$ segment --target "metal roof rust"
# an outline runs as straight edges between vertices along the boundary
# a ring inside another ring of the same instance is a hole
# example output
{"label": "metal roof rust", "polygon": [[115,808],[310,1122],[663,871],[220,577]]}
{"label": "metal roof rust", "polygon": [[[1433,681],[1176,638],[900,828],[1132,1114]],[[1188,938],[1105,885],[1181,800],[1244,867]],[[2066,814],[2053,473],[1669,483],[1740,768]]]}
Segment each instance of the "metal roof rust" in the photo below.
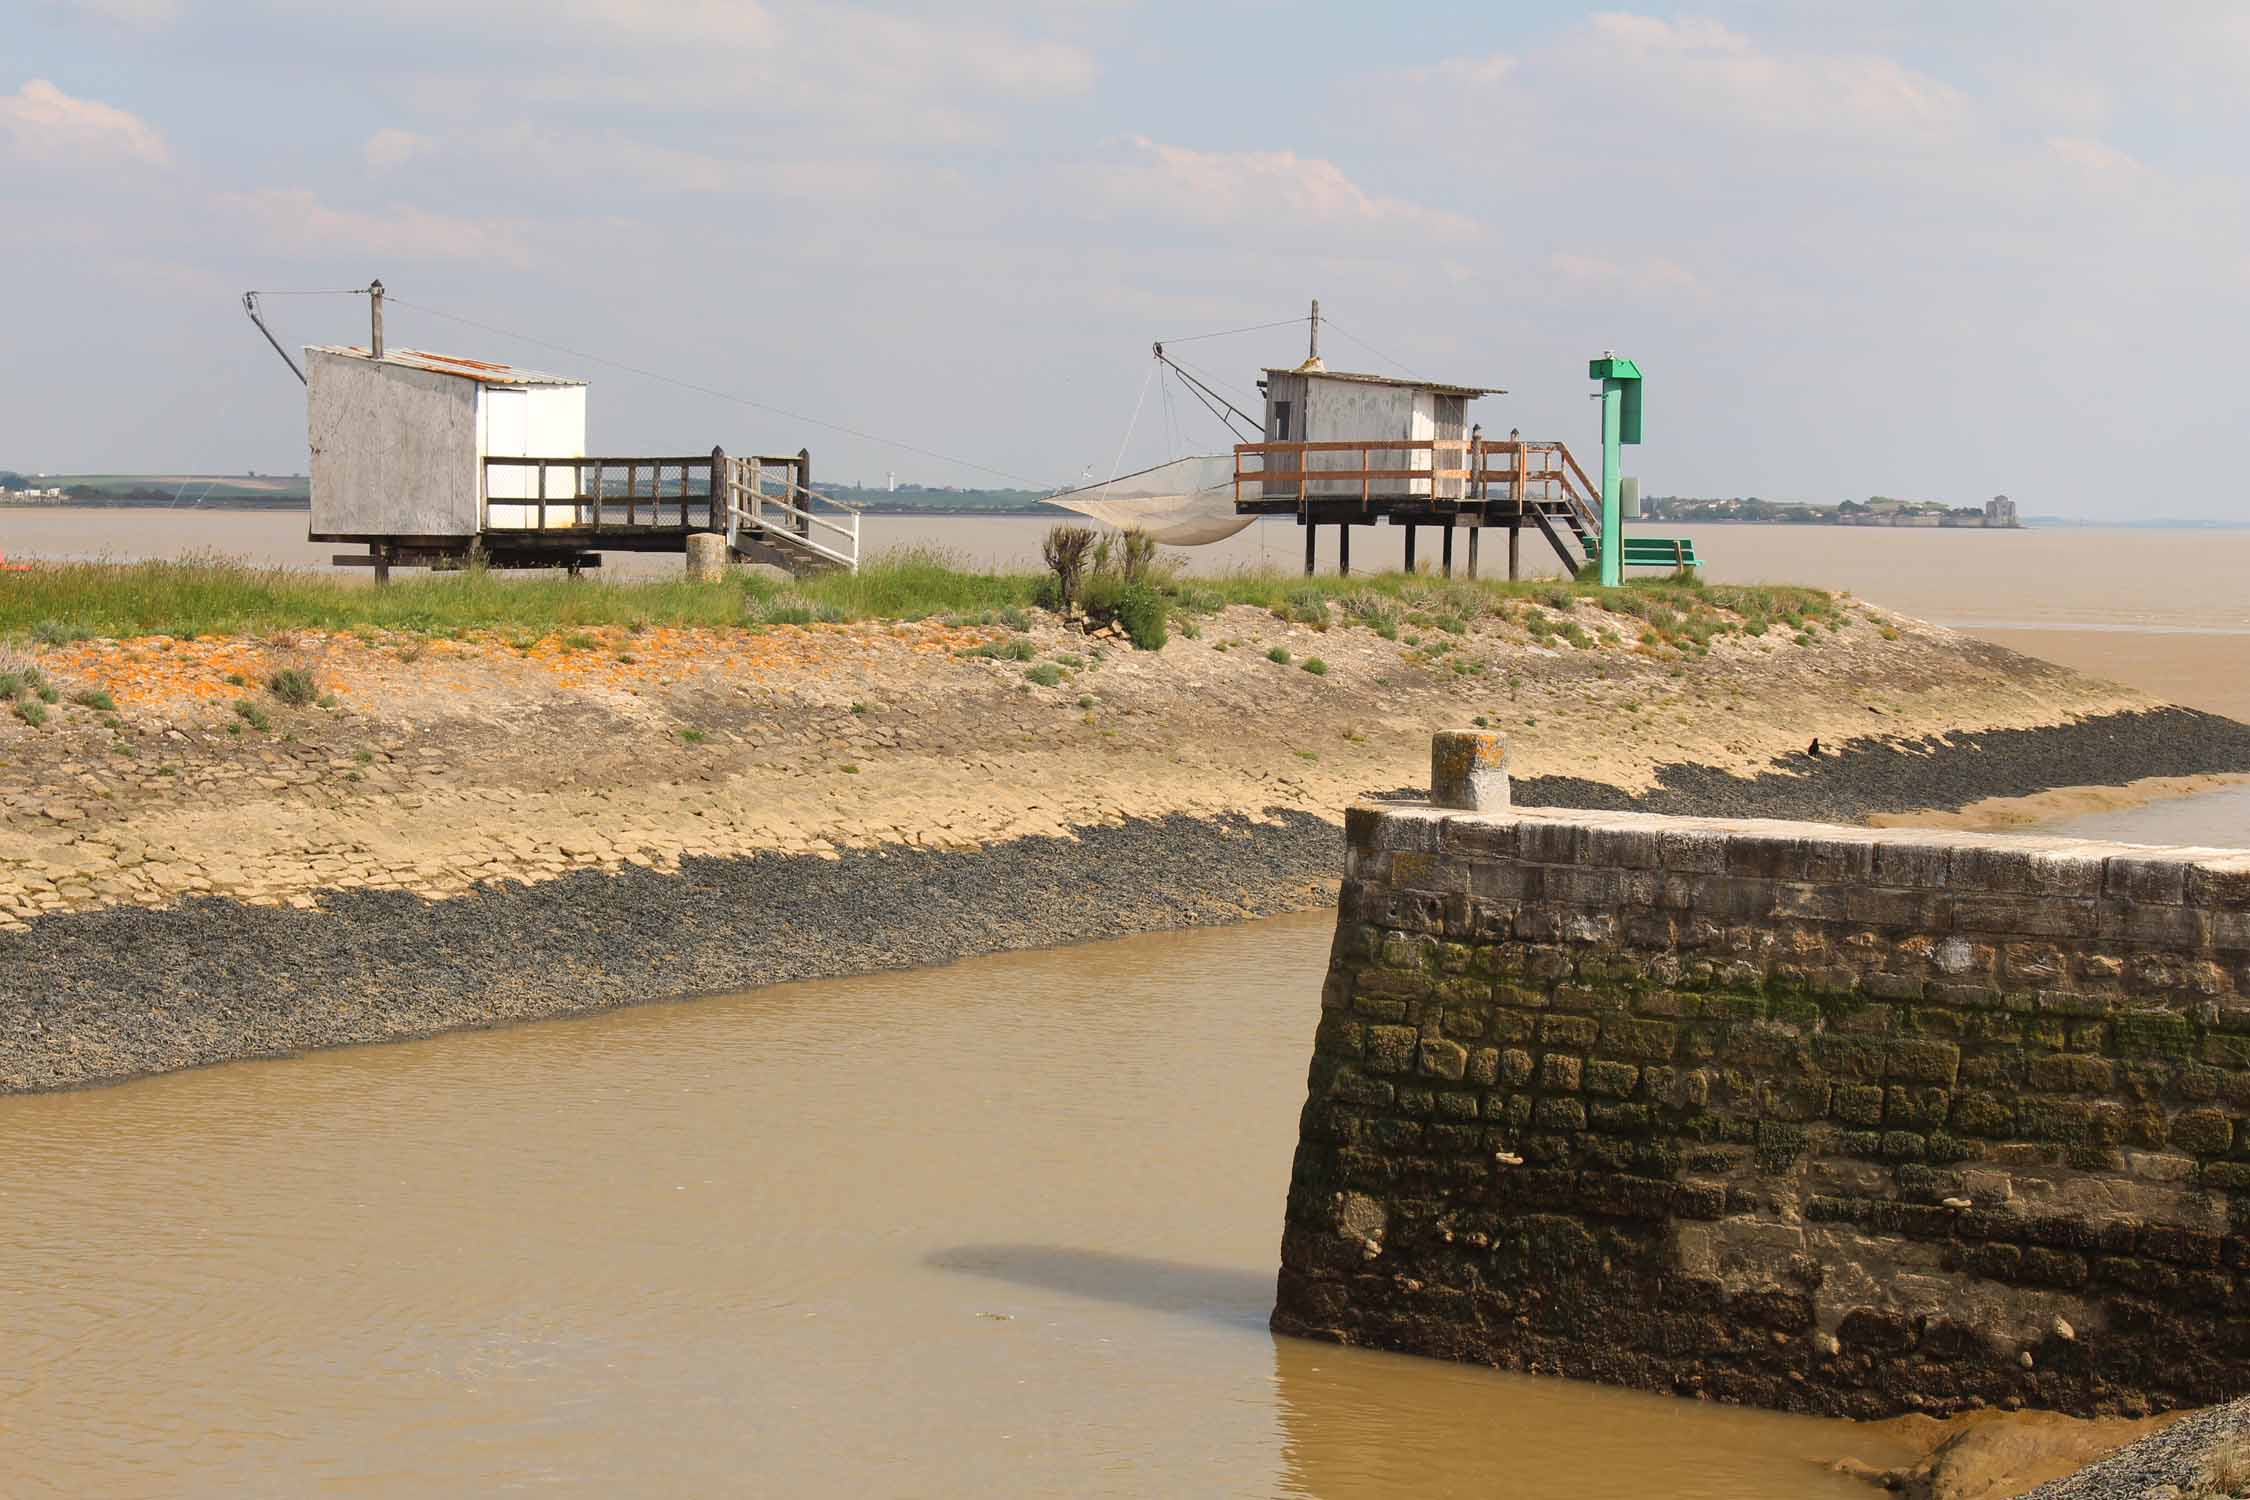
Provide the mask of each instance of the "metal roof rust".
{"label": "metal roof rust", "polygon": [[1395,377],[1321,369],[1308,369],[1301,365],[1289,367],[1267,367],[1263,373],[1268,376],[1281,375],[1303,375],[1309,378],[1361,383],[1426,390],[1442,394],[1469,397],[1506,393],[1505,388],[1473,386],[1407,377]]}
{"label": "metal roof rust", "polygon": [[[495,385],[509,386],[526,385],[582,386],[588,384],[586,380],[518,368],[506,364],[408,349],[387,348],[380,362]],[[370,352],[365,346],[308,346],[306,351],[373,361]]]}

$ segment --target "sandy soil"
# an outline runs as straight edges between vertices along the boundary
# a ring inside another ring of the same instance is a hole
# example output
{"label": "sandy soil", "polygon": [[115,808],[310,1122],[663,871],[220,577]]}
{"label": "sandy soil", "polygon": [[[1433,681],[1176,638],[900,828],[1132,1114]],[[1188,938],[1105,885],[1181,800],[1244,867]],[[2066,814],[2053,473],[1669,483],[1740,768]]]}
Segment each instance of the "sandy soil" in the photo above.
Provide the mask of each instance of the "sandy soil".
{"label": "sandy soil", "polygon": [[[819,853],[896,843],[951,849],[1139,817],[1301,810],[1332,818],[1363,792],[1425,783],[1429,732],[1482,719],[1511,736],[1514,771],[1643,793],[1684,762],[1732,775],[1770,774],[1809,746],[2060,725],[2153,707],[2144,695],[1857,603],[1841,631],[1720,638],[1703,659],[1640,652],[1633,620],[1580,608],[1588,628],[1617,631],[1613,644],[1579,650],[1488,620],[1465,637],[1392,642],[1356,625],[1317,629],[1238,606],[1151,654],[1041,616],[1028,637],[1061,677],[1052,687],[1026,677],[1030,664],[960,654],[1008,632],[920,623],[730,631],[612,630],[535,641],[289,634],[260,639],[90,641],[37,654],[67,695],[42,729],[0,718],[0,923],[106,904],[162,904],[193,892],[308,905],[315,890],[369,886],[447,895],[489,878],[545,879],[574,868],[672,864],[688,854]],[[285,665],[311,671],[333,706],[288,709],[258,687]],[[69,704],[68,693],[100,689],[115,697],[114,714]]]}

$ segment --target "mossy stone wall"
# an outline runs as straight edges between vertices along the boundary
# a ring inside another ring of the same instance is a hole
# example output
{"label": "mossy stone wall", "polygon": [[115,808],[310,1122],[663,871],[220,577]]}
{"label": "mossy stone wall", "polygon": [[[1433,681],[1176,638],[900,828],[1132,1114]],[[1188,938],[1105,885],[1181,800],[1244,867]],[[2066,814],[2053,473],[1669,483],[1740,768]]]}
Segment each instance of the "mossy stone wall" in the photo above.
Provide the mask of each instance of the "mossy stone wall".
{"label": "mossy stone wall", "polygon": [[1352,812],[1349,861],[1290,1194],[1275,1326],[1283,1332],[1793,1409],[1863,1416],[1993,1405],[2132,1412],[2226,1399],[2250,1389],[2250,853],[1618,814],[1464,814],[1402,804]]}

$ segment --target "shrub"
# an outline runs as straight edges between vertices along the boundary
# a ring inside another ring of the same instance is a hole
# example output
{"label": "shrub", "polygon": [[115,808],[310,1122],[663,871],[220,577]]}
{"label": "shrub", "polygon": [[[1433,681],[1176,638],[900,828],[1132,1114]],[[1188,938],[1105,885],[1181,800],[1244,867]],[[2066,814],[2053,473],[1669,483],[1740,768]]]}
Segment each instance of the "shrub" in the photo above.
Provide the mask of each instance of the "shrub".
{"label": "shrub", "polygon": [[299,707],[311,705],[319,696],[318,687],[309,673],[299,668],[285,668],[274,673],[267,683],[268,692],[288,706]]}
{"label": "shrub", "polygon": [[270,719],[261,707],[247,699],[237,699],[233,705],[234,711],[242,722],[257,730],[263,731],[270,728]]}
{"label": "shrub", "polygon": [[87,689],[73,695],[72,701],[82,706],[107,713],[115,711],[116,705],[112,695],[104,689]]}
{"label": "shrub", "polygon": [[1032,622],[1030,617],[1024,610],[1012,605],[999,610],[997,618],[1000,624],[1011,630],[1020,632],[1029,630]]}
{"label": "shrub", "polygon": [[1051,663],[1042,663],[1027,669],[1025,675],[1027,680],[1041,686],[1050,687],[1058,685],[1062,679],[1062,669]]}
{"label": "shrub", "polygon": [[702,743],[707,737],[707,732],[701,728],[687,727],[679,731],[682,741],[689,744]]}
{"label": "shrub", "polygon": [[47,711],[44,705],[34,700],[17,701],[13,706],[13,711],[16,717],[29,726],[36,727],[43,725],[47,717]]}
{"label": "shrub", "polygon": [[1079,525],[1061,524],[1050,529],[1042,545],[1042,555],[1054,581],[1059,612],[1068,613],[1077,598],[1095,540],[1095,534],[1091,528]]}
{"label": "shrub", "polygon": [[1331,621],[1326,596],[1317,586],[1305,585],[1292,589],[1285,597],[1283,608],[1275,612],[1286,620],[1325,629]]}
{"label": "shrub", "polygon": [[1155,568],[1157,557],[1157,544],[1150,534],[1138,528],[1126,529],[1121,535],[1119,555],[1119,572],[1128,583],[1150,581]]}
{"label": "shrub", "polygon": [[1128,584],[1118,597],[1114,616],[1136,649],[1151,651],[1160,650],[1168,641],[1166,598],[1148,583],[1135,581]]}
{"label": "shrub", "polygon": [[1291,652],[1286,648],[1278,645],[1269,649],[1266,654],[1269,661],[1279,664],[1287,664],[1291,659]]}
{"label": "shrub", "polygon": [[82,627],[51,619],[43,619],[32,625],[31,634],[36,642],[44,646],[58,646],[70,644],[90,638],[91,632]]}
{"label": "shrub", "polygon": [[1396,604],[1381,594],[1363,590],[1347,596],[1342,603],[1347,618],[1376,631],[1388,639],[1395,639],[1402,616]]}
{"label": "shrub", "polygon": [[1316,676],[1325,676],[1329,668],[1320,658],[1307,658],[1300,664],[1303,671]]}

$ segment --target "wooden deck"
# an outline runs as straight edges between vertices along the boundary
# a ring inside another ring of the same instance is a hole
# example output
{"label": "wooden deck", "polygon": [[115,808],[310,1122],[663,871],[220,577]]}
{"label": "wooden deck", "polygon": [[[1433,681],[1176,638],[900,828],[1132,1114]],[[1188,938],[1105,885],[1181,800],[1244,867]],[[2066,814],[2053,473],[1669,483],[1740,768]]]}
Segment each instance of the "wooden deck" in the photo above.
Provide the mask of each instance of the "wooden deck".
{"label": "wooden deck", "polygon": [[1340,568],[1349,573],[1350,527],[1379,524],[1406,526],[1406,567],[1415,566],[1417,529],[1426,525],[1441,529],[1441,569],[1452,576],[1456,530],[1467,531],[1469,577],[1476,577],[1480,533],[1493,527],[1507,531],[1510,578],[1520,573],[1520,533],[1528,527],[1546,539],[1569,569],[1580,566],[1590,538],[1600,534],[1600,492],[1562,442],[1470,438],[1246,443],[1235,446],[1235,509],[1242,515],[1293,515],[1306,532],[1306,572],[1312,572],[1319,526],[1337,526]]}
{"label": "wooden deck", "polygon": [[474,563],[501,568],[598,568],[602,551],[686,553],[689,535],[723,533],[739,554],[784,561],[802,557],[808,567],[857,566],[857,511],[810,489],[810,452],[737,458],[716,447],[707,454],[672,456],[486,457],[482,460],[483,526],[473,536],[311,534],[312,541],[364,544],[365,554],[337,554],[335,565],[374,568],[380,581],[394,565],[453,569]]}

